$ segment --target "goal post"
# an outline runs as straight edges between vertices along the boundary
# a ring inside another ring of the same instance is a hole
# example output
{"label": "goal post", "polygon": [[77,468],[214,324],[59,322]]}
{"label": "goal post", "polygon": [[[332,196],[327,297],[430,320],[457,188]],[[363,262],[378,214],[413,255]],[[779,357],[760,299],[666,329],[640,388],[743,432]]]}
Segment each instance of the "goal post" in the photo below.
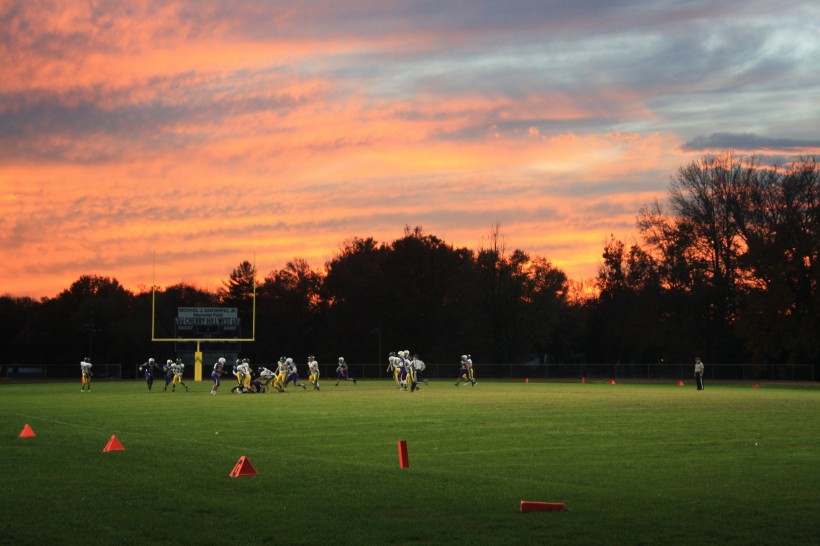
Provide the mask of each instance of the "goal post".
{"label": "goal post", "polygon": [[152,285],[152,306],[151,329],[151,342],[158,342],[189,343],[196,343],[196,348],[194,352],[194,381],[198,382],[202,381],[203,373],[203,357],[202,344],[207,343],[231,343],[254,342],[256,329],[255,325],[256,313],[256,294],[257,280],[256,257],[254,252],[253,275],[253,288],[251,300],[252,306],[251,338],[231,337],[200,337],[202,336],[161,338],[156,336],[155,330],[156,322],[156,293],[157,289],[156,280],[156,253],[154,253],[154,267]]}

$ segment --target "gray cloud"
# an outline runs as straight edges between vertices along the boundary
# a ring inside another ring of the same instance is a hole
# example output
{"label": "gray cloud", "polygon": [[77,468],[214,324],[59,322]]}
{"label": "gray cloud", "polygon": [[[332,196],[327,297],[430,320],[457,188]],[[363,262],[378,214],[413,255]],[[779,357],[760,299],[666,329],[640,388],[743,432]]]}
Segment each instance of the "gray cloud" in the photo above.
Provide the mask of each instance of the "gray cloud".
{"label": "gray cloud", "polygon": [[752,133],[731,133],[717,132],[707,136],[699,136],[692,139],[682,145],[682,149],[686,151],[727,150],[758,150],[762,149],[792,151],[808,148],[820,148],[820,139],[804,139],[782,138],[762,136]]}

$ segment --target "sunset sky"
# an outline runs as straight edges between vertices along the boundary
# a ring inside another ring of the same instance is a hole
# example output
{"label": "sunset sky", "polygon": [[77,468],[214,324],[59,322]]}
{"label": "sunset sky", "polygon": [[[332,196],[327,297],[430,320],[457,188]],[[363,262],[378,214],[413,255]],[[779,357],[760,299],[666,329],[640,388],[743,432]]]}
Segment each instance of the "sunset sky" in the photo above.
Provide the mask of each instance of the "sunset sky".
{"label": "sunset sky", "polygon": [[299,256],[319,270],[350,237],[372,237],[387,244],[403,236],[404,226],[417,226],[455,246],[479,249],[493,225],[500,224],[506,247],[545,257],[576,280],[595,276],[609,234],[631,243],[636,239],[635,216],[642,205],[664,198],[674,170],[706,154],[727,150],[781,165],[800,154],[820,154],[820,3],[807,1],[489,0],[402,0],[294,1],[148,0],[98,1],[5,0],[0,9],[0,294],[52,298],[85,273],[114,277],[129,289],[151,288],[154,251],[157,285],[188,283],[215,290],[241,261],[255,258],[261,277]]}

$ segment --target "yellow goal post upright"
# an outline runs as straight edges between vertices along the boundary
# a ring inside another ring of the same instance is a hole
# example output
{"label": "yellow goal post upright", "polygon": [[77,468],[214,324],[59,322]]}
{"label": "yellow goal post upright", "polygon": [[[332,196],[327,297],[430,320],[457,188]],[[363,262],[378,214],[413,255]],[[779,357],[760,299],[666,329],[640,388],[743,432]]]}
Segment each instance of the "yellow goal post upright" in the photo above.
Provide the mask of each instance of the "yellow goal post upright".
{"label": "yellow goal post upright", "polygon": [[207,342],[225,342],[230,343],[251,342],[255,342],[256,296],[256,288],[257,284],[256,277],[257,272],[256,265],[256,256],[254,252],[253,275],[252,316],[252,336],[249,338],[199,338],[195,337],[191,338],[157,338],[155,334],[156,302],[156,252],[154,252],[153,274],[152,285],[152,307],[151,330],[151,342],[171,342],[175,343],[184,342],[196,342],[196,349],[194,355],[194,381],[198,382],[202,380],[203,356],[201,349],[201,344]]}

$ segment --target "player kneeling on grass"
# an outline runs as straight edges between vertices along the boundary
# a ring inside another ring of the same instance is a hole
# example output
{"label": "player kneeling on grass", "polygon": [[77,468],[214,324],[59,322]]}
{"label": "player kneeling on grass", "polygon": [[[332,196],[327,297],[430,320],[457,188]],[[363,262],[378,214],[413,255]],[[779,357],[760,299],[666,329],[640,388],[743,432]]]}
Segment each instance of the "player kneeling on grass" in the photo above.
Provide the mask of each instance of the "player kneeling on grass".
{"label": "player kneeling on grass", "polygon": [[172,392],[175,392],[175,388],[177,384],[181,384],[185,389],[186,393],[189,390],[187,385],[183,382],[183,375],[185,366],[182,362],[181,359],[177,359],[173,365],[173,369],[174,375],[172,383]]}
{"label": "player kneeling on grass", "polygon": [[214,365],[211,375],[214,384],[210,392],[211,395],[215,395],[219,387],[221,382],[220,378],[224,370],[224,365],[226,361],[224,357],[220,357]]}
{"label": "player kneeling on grass", "polygon": [[87,386],[87,391],[90,392],[91,388],[92,366],[90,357],[86,357],[80,362],[81,369],[82,381],[81,392],[85,391]]}
{"label": "player kneeling on grass", "polygon": [[309,381],[313,386],[313,390],[320,390],[319,381],[320,373],[318,363],[315,359],[315,356],[308,356]]}
{"label": "player kneeling on grass", "polygon": [[[338,365],[336,370],[337,376],[337,380],[335,385],[338,386],[340,381],[346,381],[350,380],[349,373],[349,369],[347,363],[343,357],[339,357],[338,361]],[[352,379],[354,386],[356,383],[356,379]]]}
{"label": "player kneeling on grass", "polygon": [[463,379],[465,382],[469,381],[474,387],[477,383],[474,377],[473,364],[470,355],[462,355],[461,358],[461,367],[460,367],[457,381],[455,384],[457,387]]}

